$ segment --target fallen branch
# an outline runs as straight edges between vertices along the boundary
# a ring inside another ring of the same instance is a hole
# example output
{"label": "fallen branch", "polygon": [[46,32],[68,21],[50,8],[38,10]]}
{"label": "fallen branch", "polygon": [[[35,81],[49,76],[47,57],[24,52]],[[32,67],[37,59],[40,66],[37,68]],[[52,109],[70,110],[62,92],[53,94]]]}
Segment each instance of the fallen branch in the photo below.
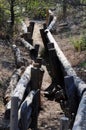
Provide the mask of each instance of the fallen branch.
{"label": "fallen branch", "polygon": [[50,10],[48,10],[47,13],[46,22],[46,26],[50,26],[49,25],[53,19],[53,12]]}
{"label": "fallen branch", "polygon": [[54,25],[55,25],[57,19],[56,16],[53,16],[53,20],[51,22],[48,26],[47,29],[52,30]]}
{"label": "fallen branch", "polygon": [[[16,87],[13,93],[12,92],[12,96],[18,97],[19,99],[19,104],[18,104],[19,106],[22,100],[26,89],[29,82],[30,82],[31,76],[31,68],[34,66],[32,65],[31,65],[27,67],[25,71],[21,77],[21,78],[16,86]],[[6,106],[5,117],[8,118],[9,118],[10,111],[11,107],[11,101],[9,101]]]}
{"label": "fallen branch", "polygon": [[15,63],[17,67],[18,68],[22,66],[23,64],[24,66],[23,58],[21,57],[20,50],[16,45],[14,45],[12,46],[13,50],[15,59]]}
{"label": "fallen branch", "polygon": [[25,40],[23,39],[25,38],[20,38],[20,40],[27,49],[30,50],[34,49],[34,47],[29,43]]}
{"label": "fallen branch", "polygon": [[31,32],[28,32],[23,34],[22,33],[21,38],[23,38],[32,45],[33,43],[32,35]]}
{"label": "fallen branch", "polygon": [[53,26],[55,25],[57,19],[53,12],[50,10],[48,10],[46,23],[46,28],[50,30],[53,30]]}
{"label": "fallen branch", "polygon": [[11,98],[11,96],[15,88],[17,83],[25,69],[26,68],[22,67],[14,71],[10,80],[10,82],[8,87],[5,93],[5,95],[4,99],[5,105]]}

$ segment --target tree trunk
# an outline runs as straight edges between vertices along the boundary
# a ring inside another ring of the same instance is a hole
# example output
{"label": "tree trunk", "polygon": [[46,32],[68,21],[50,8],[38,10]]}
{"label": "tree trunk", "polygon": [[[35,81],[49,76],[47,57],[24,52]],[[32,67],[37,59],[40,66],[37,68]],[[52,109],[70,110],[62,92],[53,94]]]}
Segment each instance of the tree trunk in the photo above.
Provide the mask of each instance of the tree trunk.
{"label": "tree trunk", "polygon": [[14,12],[14,6],[15,0],[11,0],[10,8],[11,14],[11,26],[15,25],[14,24],[15,17]]}
{"label": "tree trunk", "polygon": [[10,8],[11,18],[11,22],[10,26],[11,32],[9,32],[13,34],[13,29],[15,17],[14,10],[14,6],[15,0],[11,0],[10,4]]}
{"label": "tree trunk", "polygon": [[65,0],[63,0],[63,18],[64,22],[66,19],[67,7],[67,1]]}

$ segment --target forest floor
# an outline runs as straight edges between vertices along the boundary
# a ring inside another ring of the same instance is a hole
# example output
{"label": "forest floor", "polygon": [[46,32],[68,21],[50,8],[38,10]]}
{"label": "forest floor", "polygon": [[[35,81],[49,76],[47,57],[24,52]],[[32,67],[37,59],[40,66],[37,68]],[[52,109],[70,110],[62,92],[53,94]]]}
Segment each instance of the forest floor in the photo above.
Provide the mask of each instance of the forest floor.
{"label": "forest floor", "polygon": [[[51,79],[49,75],[45,65],[43,65],[43,67],[45,71],[42,85],[41,90],[42,109],[40,112],[38,120],[38,129],[41,130],[59,130],[60,128],[60,119],[64,114],[63,110],[62,110],[60,105],[57,101],[56,103],[53,99],[52,101],[47,99],[44,95],[43,93],[46,88],[51,84]],[[5,109],[3,101],[4,93],[9,83],[8,82],[10,77],[11,77],[13,70],[14,72],[15,67],[15,63],[13,53],[9,44],[5,40],[1,40],[0,38],[0,118],[1,120],[4,114]],[[77,52],[72,44],[70,44],[70,40],[69,37],[67,37],[68,32],[64,31],[65,32],[55,34],[54,37],[55,39],[58,43],[63,52],[77,73],[81,78],[83,80],[86,82],[86,68],[81,67],[80,64],[81,63],[84,61],[86,61],[86,51],[81,51]],[[40,53],[42,49],[43,48],[43,44],[41,39],[41,35],[40,34],[39,29],[42,28],[42,23],[37,21],[34,22],[36,22],[33,35],[33,40],[34,38],[33,44],[40,44]],[[75,34],[74,35],[77,39],[77,34]],[[76,31],[77,33],[77,30]]]}

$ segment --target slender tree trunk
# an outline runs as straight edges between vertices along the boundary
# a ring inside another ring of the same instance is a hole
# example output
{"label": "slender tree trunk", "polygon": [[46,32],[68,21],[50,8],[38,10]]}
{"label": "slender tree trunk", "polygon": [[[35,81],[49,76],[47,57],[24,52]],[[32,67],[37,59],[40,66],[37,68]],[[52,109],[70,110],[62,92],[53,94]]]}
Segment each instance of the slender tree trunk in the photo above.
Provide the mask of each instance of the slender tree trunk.
{"label": "slender tree trunk", "polygon": [[63,19],[65,22],[66,18],[67,6],[67,1],[65,0],[63,0]]}
{"label": "slender tree trunk", "polygon": [[14,24],[14,18],[15,20],[14,16],[15,18],[14,13],[14,4],[15,0],[11,0],[10,8],[11,16],[11,26],[15,25]]}
{"label": "slender tree trunk", "polygon": [[11,22],[10,26],[11,32],[9,33],[13,34],[13,29],[15,18],[14,10],[14,6],[15,0],[11,0],[10,3],[10,8],[11,18]]}

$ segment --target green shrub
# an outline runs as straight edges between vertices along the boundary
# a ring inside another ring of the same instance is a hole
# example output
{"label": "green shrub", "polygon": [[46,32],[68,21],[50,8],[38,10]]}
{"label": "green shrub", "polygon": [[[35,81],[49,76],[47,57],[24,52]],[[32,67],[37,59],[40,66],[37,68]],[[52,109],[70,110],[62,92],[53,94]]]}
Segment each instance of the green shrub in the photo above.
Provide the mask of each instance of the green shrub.
{"label": "green shrub", "polygon": [[84,35],[83,37],[82,35],[81,42],[81,46],[82,50],[86,50],[86,35]]}
{"label": "green shrub", "polygon": [[[36,1],[32,0],[28,3],[27,7],[28,13],[30,17],[37,19],[42,19],[46,18],[46,10],[50,8],[51,7],[51,3],[47,2],[49,1],[44,1],[34,0]],[[53,7],[53,4],[52,5]]]}
{"label": "green shrub", "polygon": [[74,46],[77,51],[81,51],[86,50],[86,35],[82,35],[78,38],[71,38],[71,42]]}
{"label": "green shrub", "polygon": [[0,81],[0,88],[2,88],[2,81]]}
{"label": "green shrub", "polygon": [[86,67],[86,61],[82,61],[84,62],[80,63],[81,68],[82,67]]}
{"label": "green shrub", "polygon": [[45,58],[46,54],[45,48],[42,48],[40,55],[41,57]]}

